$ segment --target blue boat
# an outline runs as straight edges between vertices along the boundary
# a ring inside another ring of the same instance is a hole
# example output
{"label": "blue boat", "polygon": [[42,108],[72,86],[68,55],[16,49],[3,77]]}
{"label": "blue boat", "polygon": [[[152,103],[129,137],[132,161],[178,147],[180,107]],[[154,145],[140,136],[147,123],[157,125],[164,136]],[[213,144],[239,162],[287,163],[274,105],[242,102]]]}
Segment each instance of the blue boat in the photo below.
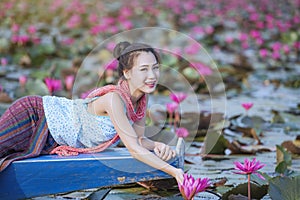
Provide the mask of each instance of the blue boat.
{"label": "blue boat", "polygon": [[[102,187],[108,186],[112,186],[143,181],[156,180],[170,178],[170,175],[149,166],[133,158],[126,148],[111,148],[99,153],[91,154],[81,154],[77,156],[62,157],[55,155],[44,155],[37,157],[14,162],[0,174],[0,199],[5,200],[22,199],[48,195]],[[169,161],[171,165],[182,168],[183,158],[184,153],[180,151],[177,157]]]}

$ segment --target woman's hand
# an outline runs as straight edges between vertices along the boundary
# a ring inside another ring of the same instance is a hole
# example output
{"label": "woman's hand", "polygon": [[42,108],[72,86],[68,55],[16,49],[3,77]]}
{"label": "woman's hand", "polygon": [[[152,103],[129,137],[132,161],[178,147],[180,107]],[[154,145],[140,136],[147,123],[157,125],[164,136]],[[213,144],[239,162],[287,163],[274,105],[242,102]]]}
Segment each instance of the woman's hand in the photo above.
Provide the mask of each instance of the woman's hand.
{"label": "woman's hand", "polygon": [[167,161],[176,156],[176,154],[175,150],[173,150],[167,145],[163,143],[159,142],[155,142],[155,146],[154,151],[157,156],[161,159],[165,161]]}
{"label": "woman's hand", "polygon": [[178,168],[176,168],[175,173],[173,176],[176,180],[178,184],[182,184],[183,180],[183,177],[184,173],[182,169]]}

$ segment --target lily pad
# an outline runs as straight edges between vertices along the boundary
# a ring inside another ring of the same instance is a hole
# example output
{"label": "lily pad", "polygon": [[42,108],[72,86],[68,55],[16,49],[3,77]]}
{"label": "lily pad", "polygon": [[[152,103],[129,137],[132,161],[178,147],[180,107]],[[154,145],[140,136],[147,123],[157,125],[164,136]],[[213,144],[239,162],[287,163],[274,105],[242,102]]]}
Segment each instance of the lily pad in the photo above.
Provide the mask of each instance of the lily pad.
{"label": "lily pad", "polygon": [[300,176],[296,176],[298,177],[276,177],[270,180],[269,191],[269,193],[270,197],[274,200],[291,200],[300,199],[300,192],[299,188],[300,182]]}
{"label": "lily pad", "polygon": [[[222,200],[227,200],[230,195],[236,195],[240,194],[244,196],[247,196],[248,194],[248,183],[243,183],[239,185],[228,191],[224,194],[222,196]],[[261,186],[253,183],[251,183],[251,198],[260,199],[266,195],[268,191],[268,186],[266,185]]]}

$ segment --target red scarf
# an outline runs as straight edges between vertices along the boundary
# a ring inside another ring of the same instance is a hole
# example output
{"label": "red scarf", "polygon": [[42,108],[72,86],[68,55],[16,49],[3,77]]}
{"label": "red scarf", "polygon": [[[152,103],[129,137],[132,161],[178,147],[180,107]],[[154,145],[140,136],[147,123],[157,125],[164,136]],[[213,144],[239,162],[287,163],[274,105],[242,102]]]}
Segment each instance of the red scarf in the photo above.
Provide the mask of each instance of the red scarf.
{"label": "red scarf", "polygon": [[[143,95],[139,101],[138,102],[137,109],[135,113],[134,107],[131,101],[131,96],[129,88],[127,81],[123,80],[119,80],[118,85],[107,85],[100,88],[96,89],[89,94],[87,98],[91,98],[104,95],[107,93],[111,92],[115,92],[119,94],[124,102],[125,102],[127,111],[127,117],[133,121],[134,122],[135,122],[142,119],[145,115],[146,111],[146,95]],[[118,141],[119,137],[117,133],[112,139],[103,143],[102,143],[95,147],[87,148],[76,148],[64,145],[60,146],[57,147],[50,152],[50,154],[57,154],[61,156],[77,155],[80,153],[93,153],[100,152],[104,150],[117,141]]]}

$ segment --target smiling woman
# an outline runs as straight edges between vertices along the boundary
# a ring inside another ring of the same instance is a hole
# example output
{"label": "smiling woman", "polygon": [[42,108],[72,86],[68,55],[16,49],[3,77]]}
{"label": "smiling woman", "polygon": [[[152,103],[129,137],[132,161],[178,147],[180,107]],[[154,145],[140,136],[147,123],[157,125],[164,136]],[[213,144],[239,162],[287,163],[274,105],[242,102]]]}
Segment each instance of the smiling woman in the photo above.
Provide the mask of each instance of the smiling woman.
{"label": "smiling woman", "polygon": [[183,171],[170,165],[166,162],[175,156],[176,152],[167,145],[163,143],[154,141],[144,137],[147,100],[147,94],[151,93],[155,90],[160,74],[159,70],[160,58],[156,51],[150,45],[139,43],[120,42],[114,49],[113,54],[118,61],[118,70],[120,77],[118,84],[104,86],[91,92],[86,99],[77,99],[73,100],[62,97],[48,96],[30,96],[19,99],[9,107],[0,119],[0,162],[2,171],[13,161],[38,156],[42,154],[56,153],[60,155],[77,155],[80,153],[91,153],[103,151],[108,147],[115,146],[120,138],[133,157],[153,167],[161,170],[176,178],[177,182],[182,182],[183,176]]}

